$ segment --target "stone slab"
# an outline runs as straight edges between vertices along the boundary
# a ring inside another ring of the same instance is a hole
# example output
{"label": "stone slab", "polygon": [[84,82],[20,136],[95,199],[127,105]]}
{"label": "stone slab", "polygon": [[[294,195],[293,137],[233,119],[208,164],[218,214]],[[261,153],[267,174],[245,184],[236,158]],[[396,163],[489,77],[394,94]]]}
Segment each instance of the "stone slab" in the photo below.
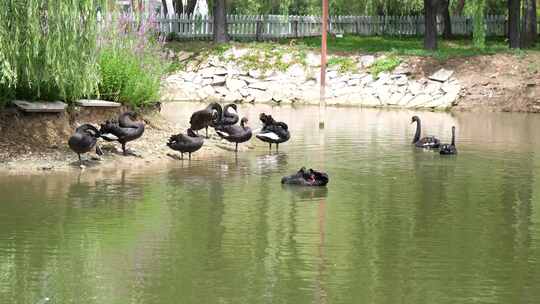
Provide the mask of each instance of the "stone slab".
{"label": "stone slab", "polygon": [[86,107],[120,107],[121,103],[109,101],[101,100],[81,99],[74,102],[79,106]]}
{"label": "stone slab", "polygon": [[13,103],[20,109],[25,112],[44,113],[55,113],[64,112],[67,106],[66,104],[60,101],[50,102],[32,102],[21,100],[14,100]]}
{"label": "stone slab", "polygon": [[430,76],[429,75],[429,79],[436,81],[443,82],[447,81],[452,75],[453,73],[453,71],[442,68]]}

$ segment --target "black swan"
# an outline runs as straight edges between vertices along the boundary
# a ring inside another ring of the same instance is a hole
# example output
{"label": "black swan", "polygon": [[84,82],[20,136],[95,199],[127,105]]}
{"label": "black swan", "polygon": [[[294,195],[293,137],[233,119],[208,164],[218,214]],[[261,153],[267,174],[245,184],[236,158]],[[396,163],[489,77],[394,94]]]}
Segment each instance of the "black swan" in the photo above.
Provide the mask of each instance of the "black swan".
{"label": "black swan", "polygon": [[187,130],[187,135],[182,134],[172,135],[169,139],[167,146],[172,149],[181,153],[183,160],[183,154],[187,152],[191,160],[191,153],[198,151],[203,145],[204,141],[203,137],[196,135],[194,131],[190,129]]}
{"label": "black swan", "polygon": [[100,131],[95,127],[89,124],[84,124],[76,128],[75,133],[69,138],[68,143],[69,147],[76,153],[78,154],[79,164],[82,165],[81,154],[87,153],[95,147],[96,147],[96,154],[101,155],[103,154],[101,150],[97,144],[96,146],[97,141],[100,136]]}
{"label": "black swan", "polygon": [[[142,136],[144,132],[145,126],[143,122],[136,122],[132,120],[136,118],[136,114],[133,112],[125,112],[119,115],[118,121],[106,121],[105,124],[101,124],[100,131],[102,138],[108,141],[117,141],[122,144],[123,155],[129,154],[126,148],[126,143],[130,141],[136,140]],[[110,138],[105,134],[112,134],[117,138]],[[133,155],[133,152],[129,152],[129,153]]]}
{"label": "black swan", "polygon": [[451,144],[445,144],[441,145],[440,152],[441,155],[454,155],[458,153],[455,144],[455,126],[452,126],[452,135]]}
{"label": "black swan", "polygon": [[217,122],[210,124],[214,127],[216,127],[219,125],[233,125],[239,122],[239,117],[237,113],[237,105],[235,104],[227,104],[223,109],[222,115],[221,116]]}
{"label": "black swan", "polygon": [[249,120],[245,117],[243,117],[240,122],[240,126],[238,125],[221,125],[216,127],[215,129],[218,135],[222,138],[230,142],[235,143],[235,152],[238,152],[238,143],[242,143],[250,140],[252,136],[252,132],[250,128],[246,124]]}
{"label": "black swan", "polygon": [[279,144],[288,141],[290,138],[290,134],[287,124],[283,122],[277,122],[273,119],[271,115],[267,115],[264,113],[260,113],[260,119],[263,124],[263,128],[261,129],[260,133],[255,136],[260,140],[269,143],[269,148],[271,149],[273,143],[276,144],[276,150],[279,149]]}
{"label": "black swan", "polygon": [[193,113],[190,119],[190,128],[195,131],[200,130],[204,128],[206,131],[206,136],[208,139],[208,127],[218,122],[222,116],[223,111],[221,106],[217,103],[212,103],[205,108],[205,109],[197,111]]}
{"label": "black swan", "polygon": [[433,136],[428,136],[421,138],[420,139],[421,133],[421,121],[419,117],[417,116],[413,116],[412,119],[411,124],[415,122],[417,123],[416,133],[412,142],[416,147],[430,149],[435,149],[439,148],[440,144],[440,140]]}
{"label": "black swan", "polygon": [[307,170],[304,166],[297,173],[292,175],[283,177],[281,181],[282,184],[294,185],[305,186],[325,186],[329,182],[329,178],[327,174],[323,172],[316,171],[312,169]]}

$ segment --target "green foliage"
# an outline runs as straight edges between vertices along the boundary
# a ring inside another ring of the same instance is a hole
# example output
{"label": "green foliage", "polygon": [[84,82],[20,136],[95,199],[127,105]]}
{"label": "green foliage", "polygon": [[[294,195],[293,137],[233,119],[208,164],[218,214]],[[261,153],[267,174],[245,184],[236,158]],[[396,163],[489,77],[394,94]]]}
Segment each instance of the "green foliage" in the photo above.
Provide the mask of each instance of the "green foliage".
{"label": "green foliage", "polygon": [[98,80],[97,52],[96,48],[97,28],[96,16],[97,8],[103,2],[94,0],[64,1],[31,0],[27,1],[5,0],[0,2],[0,89],[1,101],[16,97],[31,99],[60,99],[69,101],[91,93],[95,90]]}
{"label": "green foliage", "polygon": [[[487,39],[485,48],[481,49],[476,48],[469,39],[463,38],[459,38],[451,40],[444,40],[440,41],[438,50],[434,52],[423,50],[423,37],[410,37],[404,38],[384,36],[370,37],[364,37],[347,35],[343,38],[339,38],[329,37],[328,44],[329,52],[372,53],[389,53],[401,56],[430,56],[442,60],[457,57],[462,57],[491,54],[510,51],[504,39]],[[320,38],[314,38],[297,39],[297,46],[316,50],[320,49]]]}
{"label": "green foliage", "polygon": [[[212,44],[205,46],[197,45],[202,49],[198,53],[204,57],[213,56],[218,56],[219,60],[233,62],[239,66],[247,70],[253,69],[265,72],[273,69],[281,71],[286,71],[290,65],[299,64],[305,66],[307,54],[302,48],[295,47],[288,45],[281,45],[273,43],[249,43],[245,44],[232,44],[218,45]],[[231,55],[226,56],[227,52],[234,46],[243,47],[248,47],[251,51],[237,58]],[[192,47],[187,46],[187,49],[191,49],[196,52]]]}
{"label": "green foliage", "polygon": [[485,16],[484,12],[485,8],[485,0],[474,0],[473,3],[473,15],[474,25],[473,38],[474,46],[481,49],[485,48],[486,33],[485,32]]}
{"label": "green foliage", "polygon": [[356,69],[356,64],[354,60],[350,57],[333,57],[328,60],[328,66],[337,66],[339,70],[341,73],[350,72],[354,72]]}
{"label": "green foliage", "polygon": [[394,55],[390,55],[390,56],[377,59],[370,68],[370,72],[374,77],[378,77],[378,75],[382,72],[389,72],[394,70],[401,63],[401,59]]}
{"label": "green foliage", "polygon": [[160,47],[154,42],[149,42],[141,49],[136,50],[134,45],[135,41],[128,36],[121,43],[117,43],[105,46],[100,52],[99,61],[100,70],[99,97],[108,100],[116,101],[138,107],[157,102],[159,98],[160,80],[170,66],[160,52]]}
{"label": "green foliage", "polygon": [[[383,13],[389,15],[405,15],[410,14],[417,15],[422,13],[423,5],[423,0],[361,0],[357,1],[341,0],[329,0],[329,6],[330,14],[335,15],[375,15]],[[293,0],[271,1],[249,0],[235,0],[230,3],[229,9],[231,13],[240,14],[252,14],[254,15],[261,14],[321,15],[321,0]]]}

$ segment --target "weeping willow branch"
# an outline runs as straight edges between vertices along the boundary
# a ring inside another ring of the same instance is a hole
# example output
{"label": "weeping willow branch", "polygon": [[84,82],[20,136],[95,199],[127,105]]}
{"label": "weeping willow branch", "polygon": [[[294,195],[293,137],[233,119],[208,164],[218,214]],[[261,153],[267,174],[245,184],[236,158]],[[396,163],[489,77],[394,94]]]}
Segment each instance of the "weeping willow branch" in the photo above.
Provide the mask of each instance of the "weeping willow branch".
{"label": "weeping willow branch", "polygon": [[480,48],[485,48],[485,41],[486,37],[485,26],[485,12],[484,14],[485,6],[485,0],[474,0],[473,18],[474,22],[473,41],[475,47]]}
{"label": "weeping willow branch", "polygon": [[0,5],[0,94],[8,95],[33,99],[57,99],[70,100],[83,96],[91,94],[95,89],[99,80],[96,41],[98,28],[96,16],[98,6],[102,5],[103,0],[1,0]]}

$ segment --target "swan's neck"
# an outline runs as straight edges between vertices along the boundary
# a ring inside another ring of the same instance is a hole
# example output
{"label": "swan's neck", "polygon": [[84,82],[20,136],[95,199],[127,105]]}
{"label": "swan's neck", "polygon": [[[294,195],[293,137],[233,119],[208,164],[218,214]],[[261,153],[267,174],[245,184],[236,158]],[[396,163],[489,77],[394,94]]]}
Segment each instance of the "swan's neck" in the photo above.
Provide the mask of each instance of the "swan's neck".
{"label": "swan's neck", "polygon": [[225,110],[224,108],[224,113],[228,115],[229,116],[235,115],[236,113],[236,112],[233,107],[229,106],[227,106]]}
{"label": "swan's neck", "polygon": [[217,117],[220,118],[222,117],[223,113],[223,109],[217,104],[212,104],[211,107],[211,109],[216,111],[217,113]]}
{"label": "swan's neck", "polygon": [[455,146],[455,129],[452,129],[452,134],[451,145],[454,146]]}
{"label": "swan's neck", "polygon": [[421,132],[421,124],[420,120],[416,120],[417,124],[416,132],[414,137],[413,142],[414,143],[418,142],[420,140]]}

